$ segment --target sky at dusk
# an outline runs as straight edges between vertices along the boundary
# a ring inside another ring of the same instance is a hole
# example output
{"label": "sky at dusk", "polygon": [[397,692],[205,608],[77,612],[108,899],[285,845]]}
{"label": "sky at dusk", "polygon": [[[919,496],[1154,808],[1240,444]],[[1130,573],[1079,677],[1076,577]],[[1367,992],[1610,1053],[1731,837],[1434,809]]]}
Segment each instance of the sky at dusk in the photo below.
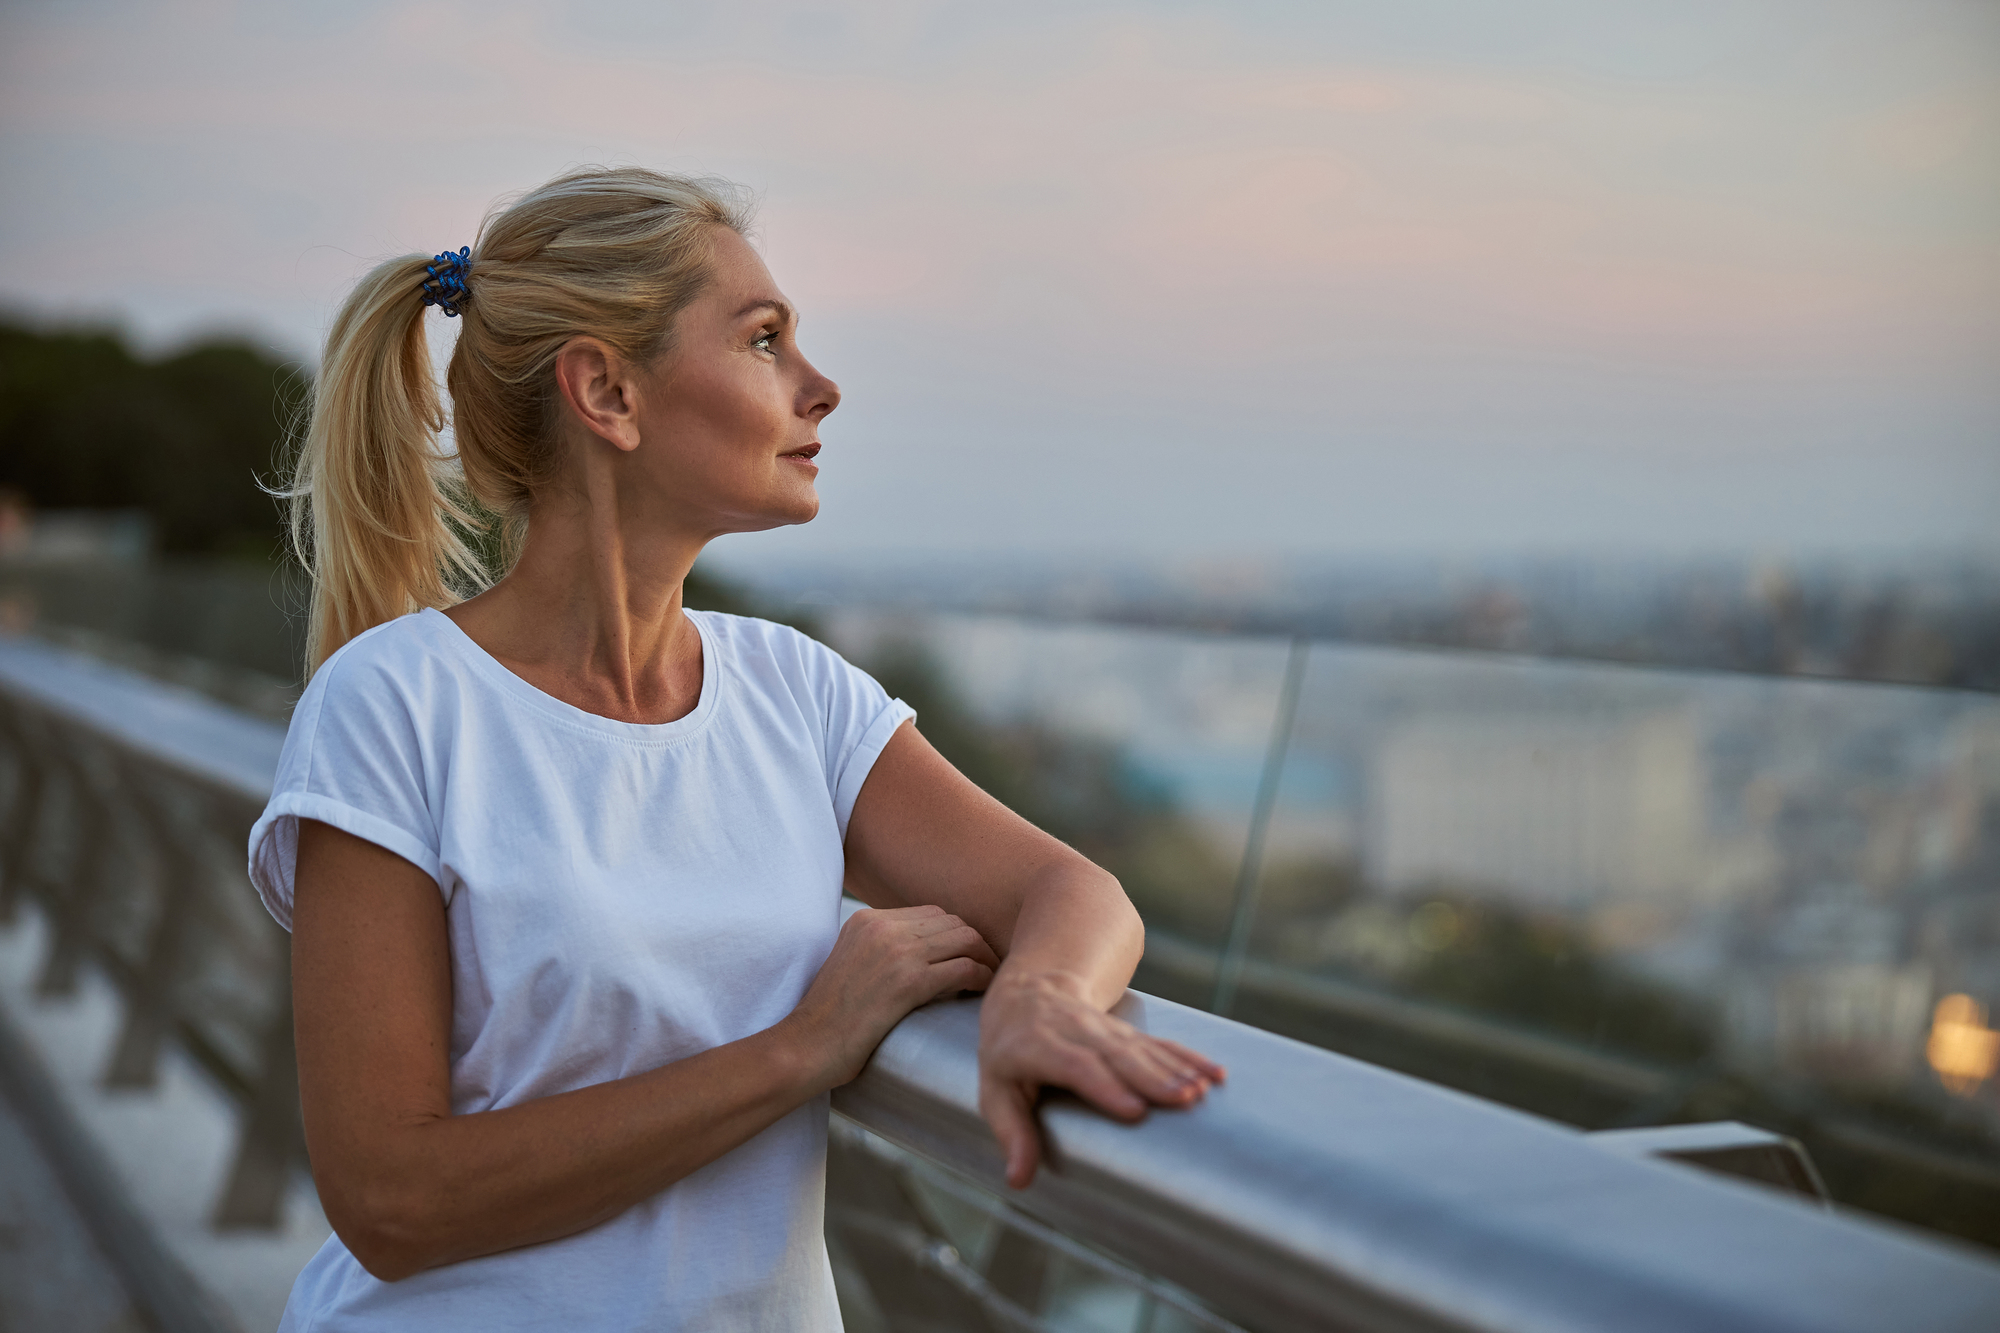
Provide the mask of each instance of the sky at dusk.
{"label": "sky at dusk", "polygon": [[457,4],[7,3],[0,22],[0,306],[37,318],[117,322],[155,348],[223,329],[309,360],[346,287],[379,258],[467,245],[492,202],[581,163],[631,163],[734,177],[761,197],[760,242],[779,281],[804,309],[804,346],[847,394],[825,431],[821,520],[757,548],[786,558],[864,550],[1262,556],[1342,552],[1847,552],[2000,546],[2000,6],[1985,0],[1553,0],[1308,3]]}

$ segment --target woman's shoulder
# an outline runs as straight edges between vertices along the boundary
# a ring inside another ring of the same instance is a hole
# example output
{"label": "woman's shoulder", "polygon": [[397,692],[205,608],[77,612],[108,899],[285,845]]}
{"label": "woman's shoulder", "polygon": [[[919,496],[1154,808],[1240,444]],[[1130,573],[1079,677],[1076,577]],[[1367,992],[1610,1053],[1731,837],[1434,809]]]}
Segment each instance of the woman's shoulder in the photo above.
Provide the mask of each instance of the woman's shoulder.
{"label": "woman's shoulder", "polygon": [[445,619],[440,612],[418,611],[378,624],[356,635],[327,658],[314,675],[315,684],[324,679],[329,683],[349,678],[388,678],[408,680],[416,670],[432,669],[442,659],[437,622]]}
{"label": "woman's shoulder", "polygon": [[310,679],[295,717],[388,710],[417,717],[457,673],[454,656],[439,629],[451,629],[441,613],[425,611],[408,614],[363,631],[331,654]]}
{"label": "woman's shoulder", "polygon": [[852,674],[855,670],[837,650],[791,625],[761,618],[710,611],[689,611],[737,674],[754,677],[774,675],[785,678],[794,687],[823,689],[830,680]]}
{"label": "woman's shoulder", "polygon": [[736,654],[771,656],[795,659],[801,657],[833,652],[817,640],[788,624],[762,618],[708,610],[690,610],[686,613],[696,620],[709,637]]}

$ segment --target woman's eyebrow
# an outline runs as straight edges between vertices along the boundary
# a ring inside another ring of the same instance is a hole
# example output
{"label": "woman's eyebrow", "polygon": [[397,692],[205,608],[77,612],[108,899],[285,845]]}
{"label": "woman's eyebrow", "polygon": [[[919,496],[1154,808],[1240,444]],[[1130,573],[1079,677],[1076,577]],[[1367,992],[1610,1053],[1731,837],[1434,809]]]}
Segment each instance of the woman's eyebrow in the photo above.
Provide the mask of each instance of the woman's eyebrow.
{"label": "woman's eyebrow", "polygon": [[782,322],[789,324],[796,323],[798,318],[796,311],[786,302],[781,299],[765,297],[756,299],[741,309],[734,318],[739,320],[761,309],[769,309],[775,311]]}

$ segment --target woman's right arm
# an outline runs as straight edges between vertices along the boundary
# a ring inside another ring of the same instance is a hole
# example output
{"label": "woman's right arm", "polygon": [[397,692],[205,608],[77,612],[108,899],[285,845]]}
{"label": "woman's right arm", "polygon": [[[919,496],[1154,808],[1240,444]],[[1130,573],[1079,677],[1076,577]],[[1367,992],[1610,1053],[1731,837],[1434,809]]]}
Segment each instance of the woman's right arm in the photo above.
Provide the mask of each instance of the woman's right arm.
{"label": "woman's right arm", "polygon": [[391,1281],[442,1264],[563,1237],[607,1220],[738,1146],[810,1098],[855,1076],[884,1034],[911,1009],[941,994],[985,988],[998,961],[976,931],[936,907],[856,913],[794,1013],[771,1029],[648,1072],[499,1110],[454,1116],[450,1109],[451,972],[443,904],[429,875],[394,853],[320,822],[301,819],[293,907],[293,988],[303,1121],[315,1181],[331,1226],[370,1274]]}

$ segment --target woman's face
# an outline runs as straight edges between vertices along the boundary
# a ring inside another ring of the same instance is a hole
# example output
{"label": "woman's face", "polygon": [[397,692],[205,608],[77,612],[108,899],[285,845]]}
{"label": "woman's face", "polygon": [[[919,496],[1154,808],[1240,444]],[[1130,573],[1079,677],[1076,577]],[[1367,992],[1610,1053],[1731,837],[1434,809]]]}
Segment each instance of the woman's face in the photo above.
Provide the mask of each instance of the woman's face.
{"label": "woman's face", "polygon": [[645,376],[638,406],[640,445],[634,457],[674,519],[708,536],[807,522],[817,514],[819,423],[840,401],[840,389],[806,360],[797,343],[798,319],[754,249],[734,230],[715,228],[711,283],[677,318],[673,348]]}

